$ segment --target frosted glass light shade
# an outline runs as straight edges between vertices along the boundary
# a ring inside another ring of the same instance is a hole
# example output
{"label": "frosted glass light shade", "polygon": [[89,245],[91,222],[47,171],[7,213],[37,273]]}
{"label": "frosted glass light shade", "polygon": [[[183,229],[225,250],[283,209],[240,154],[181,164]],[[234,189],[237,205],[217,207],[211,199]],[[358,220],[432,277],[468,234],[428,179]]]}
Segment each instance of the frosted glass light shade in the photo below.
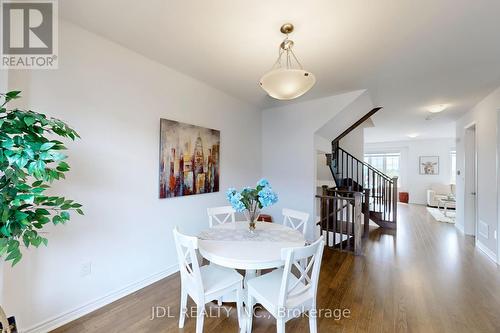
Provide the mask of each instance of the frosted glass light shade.
{"label": "frosted glass light shade", "polygon": [[316,80],[313,74],[304,70],[298,69],[289,69],[279,68],[264,74],[260,80],[261,87],[272,97],[281,100],[288,100],[296,98],[302,95],[312,88],[316,81]]}

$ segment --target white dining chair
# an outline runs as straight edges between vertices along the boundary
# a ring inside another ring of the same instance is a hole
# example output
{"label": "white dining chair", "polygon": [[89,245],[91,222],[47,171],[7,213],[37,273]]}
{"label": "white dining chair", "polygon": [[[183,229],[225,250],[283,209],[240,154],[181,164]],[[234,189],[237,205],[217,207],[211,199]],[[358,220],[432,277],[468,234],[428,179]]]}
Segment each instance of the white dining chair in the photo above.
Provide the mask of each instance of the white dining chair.
{"label": "white dining chair", "polygon": [[285,208],[281,211],[284,218],[283,224],[290,227],[295,230],[299,231],[305,236],[307,230],[307,226],[309,218],[309,214],[307,213],[294,210]]}
{"label": "white dining chair", "polygon": [[[321,262],[324,246],[324,239],[320,238],[312,244],[304,247],[290,248],[281,249],[281,257],[285,262],[284,268],[277,269],[267,274],[252,279],[247,282],[248,299],[247,303],[249,312],[247,323],[247,332],[250,333],[252,328],[253,310],[254,304],[259,303],[271,313],[277,319],[277,333],[285,333],[285,323],[289,320],[299,316],[304,312],[309,311],[309,325],[311,333],[317,333],[316,306],[316,298]],[[304,269],[301,264],[306,259],[307,265]],[[294,267],[298,273],[296,276],[292,271]]]}
{"label": "white dining chair", "polygon": [[235,221],[235,209],[231,206],[222,206],[224,207],[219,207],[207,208],[208,218],[209,216],[209,227],[211,228],[217,224],[222,224],[231,222],[234,223]]}
{"label": "white dining chair", "polygon": [[188,236],[181,234],[176,227],[173,232],[176,249],[178,257],[181,280],[181,301],[179,321],[179,328],[183,328],[185,319],[187,312],[187,300],[188,294],[197,305],[197,312],[196,333],[202,333],[205,313],[205,304],[221,297],[229,293],[236,292],[237,313],[240,329],[244,325],[242,318],[242,302],[243,294],[242,285],[243,277],[235,270],[214,265],[199,266],[196,251],[198,248],[198,238]]}
{"label": "white dining chair", "polygon": [[[223,206],[221,207],[217,207],[207,208],[207,212],[209,219],[209,227],[211,228],[216,225],[228,223],[235,223],[235,209],[231,206]],[[217,304],[222,307],[222,298],[217,300]]]}

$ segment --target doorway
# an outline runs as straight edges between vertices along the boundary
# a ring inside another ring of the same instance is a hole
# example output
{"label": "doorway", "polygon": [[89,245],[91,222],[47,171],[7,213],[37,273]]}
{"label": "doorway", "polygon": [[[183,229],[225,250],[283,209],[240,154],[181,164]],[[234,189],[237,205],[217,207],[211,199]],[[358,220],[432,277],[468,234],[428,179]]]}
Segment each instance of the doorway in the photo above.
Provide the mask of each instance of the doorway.
{"label": "doorway", "polygon": [[472,124],[465,128],[465,139],[464,143],[465,147],[465,190],[464,215],[465,219],[464,228],[465,234],[476,236],[477,232],[477,158],[476,135],[476,124]]}

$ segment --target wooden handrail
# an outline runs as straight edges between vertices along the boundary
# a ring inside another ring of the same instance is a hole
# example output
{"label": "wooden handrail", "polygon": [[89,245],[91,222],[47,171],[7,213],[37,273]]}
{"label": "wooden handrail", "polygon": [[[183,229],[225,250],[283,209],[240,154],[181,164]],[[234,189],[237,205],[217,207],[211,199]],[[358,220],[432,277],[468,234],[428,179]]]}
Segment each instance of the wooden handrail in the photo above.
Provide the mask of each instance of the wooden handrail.
{"label": "wooden handrail", "polygon": [[[335,196],[319,195],[314,196],[317,198],[332,199],[346,200],[353,201],[354,199],[353,197],[349,197]],[[351,192],[354,193],[361,193],[359,192]]]}
{"label": "wooden handrail", "polygon": [[381,107],[375,107],[352,125],[351,126],[332,141],[332,145],[339,142],[343,137],[344,137],[363,123],[381,109],[383,108]]}

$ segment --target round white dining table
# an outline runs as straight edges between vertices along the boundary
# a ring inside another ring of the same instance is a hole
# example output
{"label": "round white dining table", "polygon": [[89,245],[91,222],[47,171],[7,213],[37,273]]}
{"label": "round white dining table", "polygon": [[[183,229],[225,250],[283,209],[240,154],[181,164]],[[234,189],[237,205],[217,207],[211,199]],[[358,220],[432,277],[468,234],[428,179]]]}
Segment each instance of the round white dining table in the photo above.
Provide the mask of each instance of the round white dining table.
{"label": "round white dining table", "polygon": [[[257,270],[279,267],[284,265],[284,261],[281,260],[281,250],[284,248],[305,246],[305,240],[302,233],[289,227],[277,223],[259,222],[256,223],[256,228],[253,235],[249,231],[248,222],[232,222],[217,225],[200,233],[198,237],[198,246],[200,254],[212,263],[229,268],[245,270],[246,272],[244,279],[243,302],[246,303],[246,288],[248,280],[255,277]],[[221,301],[230,302],[235,302],[235,295],[230,294],[223,297]],[[244,321],[247,321],[252,312],[245,306],[245,310],[243,314]],[[246,332],[247,325],[243,325],[240,332]]]}
{"label": "round white dining table", "polygon": [[236,222],[234,223],[224,223],[205,230],[200,233],[198,237],[199,241],[198,243],[200,254],[209,261],[218,265],[231,268],[250,271],[273,268],[282,266],[284,263],[281,259],[281,251],[283,248],[304,246],[305,240],[302,234],[298,231],[281,224],[264,222],[257,222],[254,234],[250,234],[248,227],[248,222]]}

